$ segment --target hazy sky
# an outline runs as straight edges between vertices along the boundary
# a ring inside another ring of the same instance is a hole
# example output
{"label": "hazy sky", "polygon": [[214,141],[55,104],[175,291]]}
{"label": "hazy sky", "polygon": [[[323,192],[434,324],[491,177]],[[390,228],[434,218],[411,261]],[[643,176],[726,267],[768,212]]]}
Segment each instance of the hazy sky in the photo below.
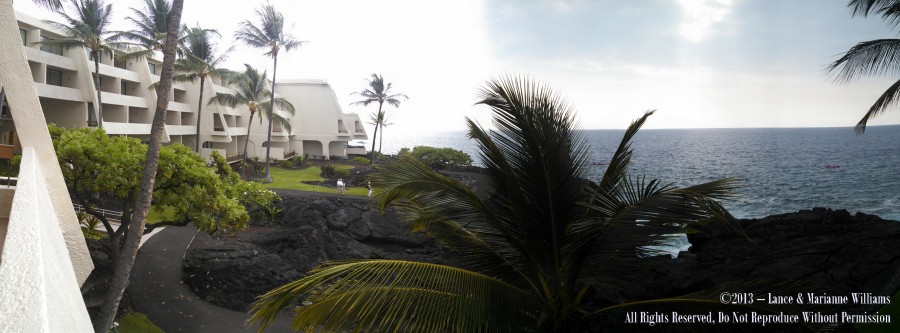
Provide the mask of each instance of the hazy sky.
{"label": "hazy sky", "polygon": [[[398,90],[411,98],[398,109],[390,109],[392,125],[386,131],[397,133],[464,129],[464,116],[474,117],[484,123],[488,120],[486,109],[473,106],[479,88],[489,78],[506,74],[527,74],[553,85],[576,108],[582,128],[623,128],[647,109],[658,109],[645,128],[853,126],[891,82],[892,78],[866,78],[846,84],[835,84],[822,68],[859,41],[897,36],[877,17],[851,19],[846,0],[617,0],[448,1],[384,0],[334,1],[272,0],[273,5],[283,13],[294,36],[309,43],[292,52],[280,55],[277,79],[320,78],[330,82],[346,112],[358,112],[363,118],[376,109],[348,105],[357,99],[350,93],[366,88],[366,78],[372,73],[380,73]],[[223,50],[234,42],[233,33],[241,20],[256,20],[252,13],[263,1],[210,1],[186,0],[182,22],[220,30]],[[260,55],[261,51],[238,45],[226,67],[240,69],[245,62],[260,68],[271,68],[271,60]],[[130,7],[141,7],[139,0],[109,0],[119,21],[130,14]],[[43,19],[52,15],[24,0],[14,2],[17,9]],[[869,124],[900,124],[900,110],[891,110]]]}

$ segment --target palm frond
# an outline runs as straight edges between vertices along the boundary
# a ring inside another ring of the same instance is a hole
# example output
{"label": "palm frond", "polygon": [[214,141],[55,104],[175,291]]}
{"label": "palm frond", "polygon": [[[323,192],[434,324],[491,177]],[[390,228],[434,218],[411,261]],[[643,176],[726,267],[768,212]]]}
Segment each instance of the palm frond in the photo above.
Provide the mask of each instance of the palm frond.
{"label": "palm frond", "polygon": [[862,76],[895,76],[900,74],[900,39],[879,39],[858,43],[845,53],[837,60],[833,62],[826,67],[826,72],[835,74],[835,81],[842,82],[848,82]]}
{"label": "palm frond", "polygon": [[383,189],[375,195],[375,205],[383,210],[389,205],[393,206],[411,222],[414,229],[423,230],[443,243],[458,250],[469,259],[470,268],[495,276],[524,281],[528,279],[524,271],[526,258],[519,244],[511,244],[508,240],[512,235],[511,228],[503,228],[502,216],[497,216],[490,206],[480,200],[471,189],[457,181],[436,172],[421,162],[408,156],[401,156],[398,162],[387,165],[374,178],[375,183]]}
{"label": "palm frond", "polygon": [[867,123],[869,119],[882,113],[887,109],[897,103],[898,97],[900,97],[900,80],[898,80],[887,89],[874,103],[855,127],[856,134],[860,134],[864,133]]}
{"label": "palm frond", "polygon": [[304,304],[296,309],[292,329],[299,330],[351,331],[356,332],[381,331],[415,331],[498,332],[515,331],[532,326],[539,309],[539,302],[530,294],[502,281],[481,274],[452,267],[425,263],[388,260],[366,260],[362,261],[328,262],[310,272],[309,276],[278,288],[262,296],[254,303],[248,324],[260,324],[260,331],[270,325],[280,310],[306,297]]}

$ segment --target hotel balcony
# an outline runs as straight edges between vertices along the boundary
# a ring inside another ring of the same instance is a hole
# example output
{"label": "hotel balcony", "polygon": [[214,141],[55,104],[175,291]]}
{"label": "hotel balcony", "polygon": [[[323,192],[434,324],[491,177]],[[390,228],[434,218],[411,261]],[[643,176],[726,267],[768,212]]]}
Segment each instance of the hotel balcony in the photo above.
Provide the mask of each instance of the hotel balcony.
{"label": "hotel balcony", "polygon": [[166,125],[166,132],[170,135],[196,135],[196,126],[188,125]]}
{"label": "hotel balcony", "polygon": [[63,100],[79,102],[83,102],[84,98],[80,89],[77,89],[59,86],[40,83],[35,83],[35,89],[39,97],[49,98]]}
{"label": "hotel balcony", "polygon": [[149,135],[151,131],[152,124],[132,123],[128,123],[114,122],[104,121],[103,126],[104,130],[109,134],[114,135]]}
{"label": "hotel balcony", "polygon": [[41,63],[51,66],[72,71],[77,71],[77,67],[74,60],[71,58],[40,50],[40,49],[29,47],[24,47],[26,57],[30,61]]}
{"label": "hotel balcony", "polygon": [[194,112],[191,108],[189,104],[185,103],[177,102],[173,101],[169,101],[168,111],[169,110],[173,111],[186,112]]}
{"label": "hotel balcony", "polygon": [[243,136],[248,135],[248,131],[247,127],[228,127],[228,132],[233,136]]}
{"label": "hotel balcony", "polygon": [[129,106],[133,107],[148,108],[147,102],[145,98],[141,97],[132,96],[115,93],[105,92],[101,92],[101,96],[104,104],[111,104]]}

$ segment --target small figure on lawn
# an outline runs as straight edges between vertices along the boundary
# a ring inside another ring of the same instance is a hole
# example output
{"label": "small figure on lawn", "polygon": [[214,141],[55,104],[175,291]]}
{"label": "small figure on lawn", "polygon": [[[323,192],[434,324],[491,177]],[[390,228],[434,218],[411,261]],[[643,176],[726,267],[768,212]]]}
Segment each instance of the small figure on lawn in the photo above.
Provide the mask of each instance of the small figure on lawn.
{"label": "small figure on lawn", "polygon": [[371,197],[373,192],[372,185],[371,186],[371,181],[368,181],[367,186],[366,185],[368,192],[368,197]]}
{"label": "small figure on lawn", "polygon": [[337,181],[337,193],[339,194],[343,194],[345,190],[345,184],[342,178],[339,178]]}

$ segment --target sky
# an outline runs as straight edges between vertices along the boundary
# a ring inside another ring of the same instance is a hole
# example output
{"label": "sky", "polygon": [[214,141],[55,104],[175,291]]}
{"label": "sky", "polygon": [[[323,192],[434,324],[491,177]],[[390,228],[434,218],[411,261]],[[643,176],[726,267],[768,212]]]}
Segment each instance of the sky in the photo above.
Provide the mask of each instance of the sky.
{"label": "sky", "polygon": [[[576,111],[581,129],[622,129],[649,109],[658,110],[643,128],[824,127],[854,126],[879,95],[898,78],[885,77],[865,78],[839,84],[823,69],[857,42],[882,38],[895,38],[898,30],[893,30],[878,17],[852,17],[845,0],[632,0],[534,0],[512,1],[491,0],[427,1],[405,0],[353,0],[337,1],[271,0],[272,5],[284,14],[290,34],[308,43],[290,52],[280,54],[276,79],[323,79],[331,84],[345,112],[358,113],[364,120],[378,108],[350,105],[359,99],[351,93],[367,88],[367,80],[372,73],[381,74],[394,90],[410,97],[397,108],[388,108],[390,126],[385,131],[414,134],[465,129],[466,116],[489,126],[489,110],[476,104],[480,87],[489,79],[510,75],[526,75],[554,87]],[[236,45],[224,67],[239,69],[246,63],[271,71],[272,61],[260,51],[236,43],[233,34],[241,20],[257,21],[254,12],[264,1],[186,0],[182,22],[220,31],[220,50]],[[137,0],[110,0],[119,29],[128,29],[123,20],[143,4]],[[26,0],[15,1],[15,8],[35,17],[52,19],[54,15]],[[869,125],[900,124],[900,110],[892,109],[870,121]]]}

